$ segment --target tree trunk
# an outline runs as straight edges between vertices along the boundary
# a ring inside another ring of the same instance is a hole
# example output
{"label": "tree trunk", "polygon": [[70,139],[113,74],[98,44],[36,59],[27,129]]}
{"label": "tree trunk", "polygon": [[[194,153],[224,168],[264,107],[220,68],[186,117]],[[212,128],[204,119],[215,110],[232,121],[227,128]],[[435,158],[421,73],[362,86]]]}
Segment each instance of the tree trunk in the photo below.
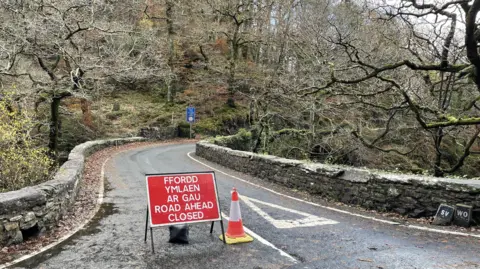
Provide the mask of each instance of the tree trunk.
{"label": "tree trunk", "polygon": [[[172,76],[174,68],[174,56],[175,58],[174,52],[175,54],[174,47],[174,38],[173,15],[173,3],[171,0],[167,0],[166,3],[166,15],[167,31],[168,35],[167,36],[169,49],[168,52],[168,64],[170,71],[169,77]],[[168,77],[167,82],[167,102],[172,102],[173,98],[172,89],[173,79]]]}
{"label": "tree trunk", "polygon": [[229,67],[229,76],[228,80],[229,86],[229,90],[233,92],[234,90],[234,85],[236,66],[236,62],[238,58],[238,51],[239,47],[238,42],[239,26],[237,25],[232,39],[231,42],[231,51]]}
{"label": "tree trunk", "polygon": [[252,126],[254,125],[255,121],[255,105],[253,100],[251,100],[249,106],[249,125]]}
{"label": "tree trunk", "polygon": [[288,39],[288,35],[290,28],[290,20],[292,7],[295,1],[291,0],[287,9],[287,11],[285,16],[282,16],[282,18],[286,16],[287,17],[285,19],[281,19],[280,22],[280,30],[283,30],[278,41],[280,44],[279,52],[276,70],[278,71],[279,69],[283,68],[284,61],[285,57],[286,43]]}
{"label": "tree trunk", "polygon": [[53,97],[52,99],[51,106],[51,119],[50,123],[49,144],[49,148],[51,156],[56,160],[57,160],[58,156],[58,140],[60,124],[59,109],[61,98],[57,97]]}
{"label": "tree trunk", "polygon": [[434,137],[435,141],[436,159],[435,158],[434,169],[434,176],[439,177],[443,177],[444,175],[444,173],[442,169],[441,170],[442,153],[441,148],[441,144],[443,136],[443,130],[442,128],[438,128],[436,133]]}
{"label": "tree trunk", "polygon": [[265,126],[265,130],[264,145],[263,144],[264,151],[269,152],[268,147],[269,142],[270,130],[269,122],[268,120]]}
{"label": "tree trunk", "polygon": [[231,52],[229,65],[228,86],[229,97],[227,100],[227,105],[231,107],[235,107],[234,95],[236,90],[235,81],[236,63],[238,59],[239,45],[239,34],[240,26],[242,25],[236,24],[233,37],[231,41]]}
{"label": "tree trunk", "polygon": [[315,137],[315,120],[316,106],[315,101],[313,101],[312,108],[312,110],[310,112],[310,130],[312,134],[313,140]]}
{"label": "tree trunk", "polygon": [[[265,20],[265,34],[264,34],[267,38],[267,43],[270,43],[272,40],[273,27],[272,24],[272,16],[273,4],[268,7]],[[259,62],[263,63],[264,65],[268,65],[269,61],[270,47],[269,45],[261,47],[263,48],[259,53]]]}
{"label": "tree trunk", "polygon": [[254,142],[253,145],[252,152],[254,153],[258,153],[258,150],[261,144],[261,139],[264,128],[263,124],[262,126],[261,124],[259,132],[258,129],[253,129],[252,132],[252,137]]}

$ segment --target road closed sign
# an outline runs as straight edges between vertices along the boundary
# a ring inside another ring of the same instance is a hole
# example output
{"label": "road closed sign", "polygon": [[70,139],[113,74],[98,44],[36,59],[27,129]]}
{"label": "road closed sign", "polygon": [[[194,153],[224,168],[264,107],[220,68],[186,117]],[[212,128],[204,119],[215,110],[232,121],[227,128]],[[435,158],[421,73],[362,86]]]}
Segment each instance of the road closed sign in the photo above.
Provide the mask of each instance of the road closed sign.
{"label": "road closed sign", "polygon": [[150,216],[150,227],[178,224],[212,221],[221,220],[215,177],[214,172],[201,172],[199,173],[152,174],[146,175],[146,179],[148,200],[148,208]]}

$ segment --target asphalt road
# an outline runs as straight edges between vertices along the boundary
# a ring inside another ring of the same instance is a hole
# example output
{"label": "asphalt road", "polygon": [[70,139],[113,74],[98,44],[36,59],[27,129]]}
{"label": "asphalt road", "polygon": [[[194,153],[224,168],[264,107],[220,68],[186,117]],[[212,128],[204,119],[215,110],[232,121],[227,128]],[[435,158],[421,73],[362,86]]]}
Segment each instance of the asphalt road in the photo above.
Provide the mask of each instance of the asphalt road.
{"label": "asphalt road", "polygon": [[[194,144],[178,145],[168,145],[122,153],[113,158],[106,170],[107,188],[105,203],[96,218],[87,228],[53,249],[15,266],[14,268],[250,268],[434,268],[480,268],[480,241],[476,239],[417,230],[382,223],[349,215],[314,206],[273,193],[221,173],[216,173],[221,208],[228,216],[231,189],[234,185],[244,197],[241,206],[244,225],[260,237],[251,243],[225,246],[218,238],[220,230],[217,224],[213,236],[209,232],[210,223],[190,224],[190,245],[176,245],[168,243],[168,228],[159,227],[154,229],[155,254],[151,252],[150,242],[144,243],[145,212],[147,200],[144,174],[149,173],[207,171],[211,169],[189,158],[186,154],[195,150]],[[258,185],[260,181],[231,171],[200,159],[193,154],[192,157],[239,178],[253,181]],[[292,190],[277,187],[275,191],[291,194]],[[283,220],[297,220],[297,224],[285,224]],[[301,227],[303,222],[316,224],[310,227]],[[276,188],[265,182],[268,188]]]}

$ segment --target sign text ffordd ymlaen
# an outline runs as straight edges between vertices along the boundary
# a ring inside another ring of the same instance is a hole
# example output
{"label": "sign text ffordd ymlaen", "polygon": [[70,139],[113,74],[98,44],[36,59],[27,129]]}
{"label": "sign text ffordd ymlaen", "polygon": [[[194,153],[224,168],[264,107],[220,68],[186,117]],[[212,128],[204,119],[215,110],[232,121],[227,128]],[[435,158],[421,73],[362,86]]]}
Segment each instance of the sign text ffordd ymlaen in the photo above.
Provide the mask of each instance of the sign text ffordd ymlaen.
{"label": "sign text ffordd ymlaen", "polygon": [[147,175],[146,177],[151,227],[157,226],[186,223],[220,220],[220,213],[218,203],[217,192],[215,182],[215,177],[212,171],[207,173],[190,173]]}

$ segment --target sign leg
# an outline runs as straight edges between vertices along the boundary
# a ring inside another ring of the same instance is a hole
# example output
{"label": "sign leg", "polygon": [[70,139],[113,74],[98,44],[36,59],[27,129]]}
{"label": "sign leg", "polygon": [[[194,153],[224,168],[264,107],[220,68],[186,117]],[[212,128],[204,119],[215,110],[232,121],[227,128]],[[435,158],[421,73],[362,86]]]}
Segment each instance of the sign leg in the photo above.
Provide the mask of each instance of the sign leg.
{"label": "sign leg", "polygon": [[210,232],[211,235],[213,232],[214,225],[214,221],[212,221]]}
{"label": "sign leg", "polygon": [[[225,245],[226,243],[226,236],[224,231],[223,218],[220,220],[221,229],[223,237],[223,241]],[[212,226],[213,228],[213,223]]]}
{"label": "sign leg", "polygon": [[190,130],[189,134],[190,132],[189,137],[191,140],[192,136],[192,124],[190,121]]}
{"label": "sign leg", "polygon": [[146,243],[147,239],[148,228],[148,224],[149,212],[148,207],[147,205],[146,216],[145,231],[145,236],[144,240]]}
{"label": "sign leg", "polygon": [[155,253],[154,248],[153,234],[153,230],[152,227],[150,227],[151,239],[152,253]]}

